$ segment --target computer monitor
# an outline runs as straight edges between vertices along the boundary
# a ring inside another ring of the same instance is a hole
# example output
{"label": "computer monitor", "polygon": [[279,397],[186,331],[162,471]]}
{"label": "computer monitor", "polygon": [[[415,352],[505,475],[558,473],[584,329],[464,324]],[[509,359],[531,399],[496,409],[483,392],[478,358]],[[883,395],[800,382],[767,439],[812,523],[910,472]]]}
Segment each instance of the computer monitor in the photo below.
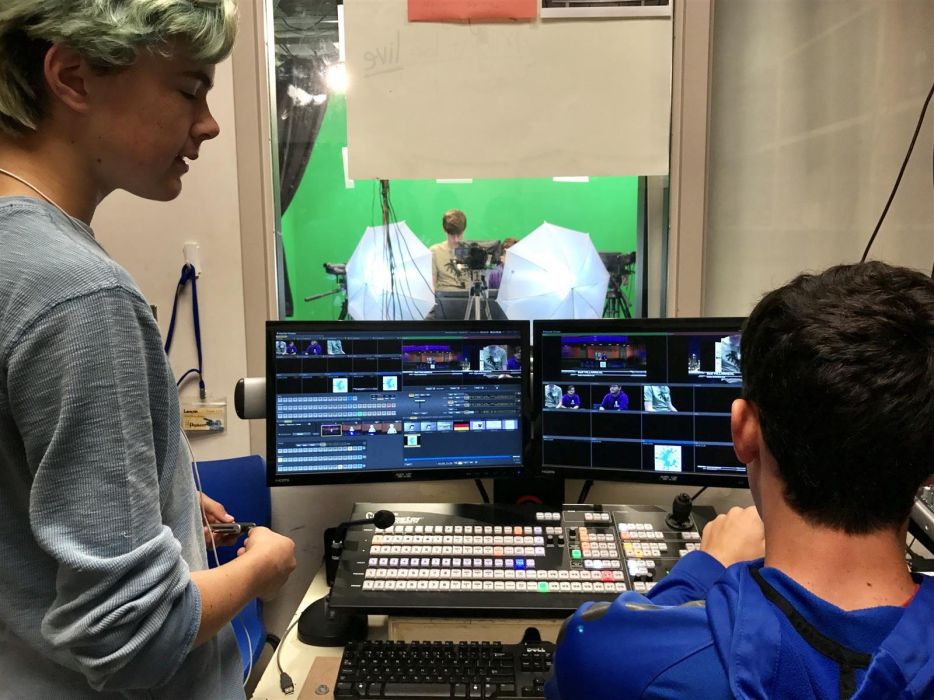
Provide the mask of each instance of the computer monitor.
{"label": "computer monitor", "polygon": [[741,395],[740,348],[741,318],[707,318],[703,319],[652,319],[534,322],[533,335],[536,405],[541,417],[539,444],[543,474],[594,479],[718,486],[747,487],[745,468],[733,452],[730,428],[730,406]]}
{"label": "computer monitor", "polygon": [[528,431],[529,361],[529,325],[524,322],[312,322],[270,321],[266,330],[267,380],[267,460],[270,485],[311,484],[518,476],[523,473],[523,449]]}

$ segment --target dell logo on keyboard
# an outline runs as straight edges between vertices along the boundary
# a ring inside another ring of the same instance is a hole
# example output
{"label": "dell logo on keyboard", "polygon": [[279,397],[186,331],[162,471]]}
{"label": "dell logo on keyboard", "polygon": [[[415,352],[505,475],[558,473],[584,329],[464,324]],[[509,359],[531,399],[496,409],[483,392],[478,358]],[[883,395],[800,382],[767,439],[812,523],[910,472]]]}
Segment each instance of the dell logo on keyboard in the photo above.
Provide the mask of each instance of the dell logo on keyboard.
{"label": "dell logo on keyboard", "polygon": [[412,473],[410,472],[396,472],[395,475],[396,478],[401,480],[404,479],[411,479],[412,477]]}

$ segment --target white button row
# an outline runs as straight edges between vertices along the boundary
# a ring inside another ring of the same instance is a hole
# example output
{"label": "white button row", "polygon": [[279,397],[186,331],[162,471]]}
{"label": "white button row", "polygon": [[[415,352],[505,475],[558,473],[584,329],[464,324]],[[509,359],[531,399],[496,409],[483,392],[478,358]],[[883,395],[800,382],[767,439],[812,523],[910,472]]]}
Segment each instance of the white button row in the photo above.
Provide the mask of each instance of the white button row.
{"label": "white button row", "polygon": [[561,512],[536,512],[536,520],[541,521],[561,521]]}
{"label": "white button row", "polygon": [[[541,590],[538,583],[523,581],[488,581],[406,580],[365,580],[362,585],[363,590],[395,591],[484,591],[521,592],[546,592]],[[616,582],[609,583],[599,582],[560,581],[547,583],[547,592],[570,593],[621,593],[627,590],[626,583]]]}
{"label": "white button row", "polygon": [[586,512],[584,515],[585,522],[586,521],[610,522],[610,513],[598,513]]}
{"label": "white button row", "polygon": [[454,555],[477,556],[514,556],[518,557],[545,556],[545,547],[516,547],[508,546],[504,547],[490,546],[460,546],[386,545],[375,545],[370,548],[370,554],[374,556],[386,556],[390,555],[407,556],[431,556]]}
{"label": "white button row", "polygon": [[684,557],[688,552],[696,550],[700,550],[700,543],[686,543],[684,548],[679,550],[679,556]]}
{"label": "white button row", "polygon": [[379,531],[382,534],[427,534],[508,535],[518,536],[523,535],[542,535],[542,528],[538,526],[500,526],[422,525],[407,525],[405,526],[391,526]]}
{"label": "white button row", "polygon": [[625,574],[621,571],[550,570],[454,569],[410,569],[376,568],[366,570],[364,579],[445,580],[489,580],[588,581],[625,582]]}
{"label": "white button row", "polygon": [[372,545],[400,544],[457,545],[528,545],[543,546],[545,541],[543,536],[507,536],[439,535],[374,535],[371,541]]}
{"label": "white button row", "polygon": [[426,568],[430,567],[461,568],[525,568],[532,569],[536,568],[535,559],[520,560],[496,558],[473,559],[465,558],[432,558],[404,557],[400,558],[390,557],[371,557],[368,561],[369,568]]}
{"label": "white button row", "polygon": [[631,576],[641,576],[648,575],[650,571],[655,569],[657,563],[653,560],[628,560],[627,565],[628,570]]}

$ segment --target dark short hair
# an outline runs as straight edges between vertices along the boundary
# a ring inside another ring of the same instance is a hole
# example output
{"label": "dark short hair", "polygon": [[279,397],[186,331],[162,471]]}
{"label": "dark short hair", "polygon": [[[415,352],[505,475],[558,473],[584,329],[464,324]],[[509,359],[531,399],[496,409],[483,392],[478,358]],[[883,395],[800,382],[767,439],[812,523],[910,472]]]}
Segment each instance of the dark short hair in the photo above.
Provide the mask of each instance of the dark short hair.
{"label": "dark short hair", "polygon": [[466,215],[461,210],[453,209],[448,211],[443,215],[442,222],[442,227],[448,235],[457,235],[461,234],[465,231],[467,226]]}
{"label": "dark short hair", "polygon": [[915,492],[934,469],[934,280],[913,270],[874,262],[833,267],[820,274],[804,274],[761,299],[744,325],[741,346],[744,397],[757,407],[765,442],[776,459],[788,504],[808,521],[857,535],[903,524],[909,514]]}

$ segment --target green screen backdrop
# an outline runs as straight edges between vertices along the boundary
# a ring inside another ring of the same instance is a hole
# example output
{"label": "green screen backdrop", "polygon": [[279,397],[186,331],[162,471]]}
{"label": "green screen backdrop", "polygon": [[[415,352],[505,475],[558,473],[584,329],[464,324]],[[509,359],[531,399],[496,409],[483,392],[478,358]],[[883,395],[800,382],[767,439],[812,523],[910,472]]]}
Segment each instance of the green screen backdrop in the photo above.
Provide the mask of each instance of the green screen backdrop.
{"label": "green screen backdrop", "polygon": [[[469,220],[465,240],[522,238],[545,221],[589,234],[598,251],[630,252],[636,249],[638,177],[602,177],[583,182],[556,182],[550,179],[491,179],[462,183],[439,183],[433,180],[395,180],[390,182],[390,198],[395,212],[427,246],[445,239],[440,220],[447,209],[462,209]],[[325,320],[338,318],[342,298],[340,294],[305,303],[304,298],[336,288],[335,279],[324,272],[323,263],[347,263],[367,226],[382,224],[378,181],[356,181],[350,188],[345,180],[342,148],[347,146],[345,97],[332,95],[311,157],[293,201],[282,217],[282,236],[294,301],[294,320]]]}

